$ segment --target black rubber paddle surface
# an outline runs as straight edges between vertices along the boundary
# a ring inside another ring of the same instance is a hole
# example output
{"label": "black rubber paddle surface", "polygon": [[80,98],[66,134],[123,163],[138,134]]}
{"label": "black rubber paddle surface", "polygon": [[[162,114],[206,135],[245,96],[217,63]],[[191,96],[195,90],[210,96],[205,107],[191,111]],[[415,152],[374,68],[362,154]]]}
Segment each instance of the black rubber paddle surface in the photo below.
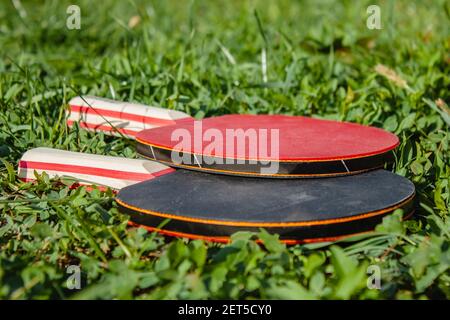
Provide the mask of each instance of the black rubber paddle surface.
{"label": "black rubber paddle surface", "polygon": [[371,230],[386,216],[398,208],[403,209],[406,216],[412,213],[414,206],[413,200],[415,192],[414,186],[409,180],[385,170],[377,170],[351,176],[317,179],[285,180],[273,180],[216,175],[184,170],[179,170],[170,174],[124,188],[118,194],[117,201],[123,211],[131,215],[131,221],[154,229],[167,218],[172,219],[164,228],[165,233],[189,237],[204,237],[223,242],[235,231],[258,231],[261,227],[270,232],[280,234],[281,239],[289,241],[310,240],[324,240]]}

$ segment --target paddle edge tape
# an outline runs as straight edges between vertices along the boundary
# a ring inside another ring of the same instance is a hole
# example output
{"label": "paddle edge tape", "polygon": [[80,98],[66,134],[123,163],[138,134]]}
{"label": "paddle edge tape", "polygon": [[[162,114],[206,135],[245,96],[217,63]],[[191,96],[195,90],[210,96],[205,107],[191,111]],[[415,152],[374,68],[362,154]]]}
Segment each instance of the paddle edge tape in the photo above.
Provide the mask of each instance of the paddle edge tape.
{"label": "paddle edge tape", "polygon": [[[146,144],[143,144],[138,141],[137,148],[137,152],[143,157],[151,160],[160,162],[170,166],[192,170],[218,173],[223,174],[243,176],[253,176],[271,178],[297,178],[320,177],[331,177],[361,173],[367,171],[382,168],[387,163],[392,163],[394,160],[394,154],[392,150],[376,155],[359,158],[343,160],[319,161],[274,161],[262,164],[259,160],[253,162],[249,160],[239,163],[226,163],[227,160],[223,158],[201,156],[197,154],[186,153],[189,157],[189,164],[183,163],[173,163],[171,156],[172,150],[160,148]],[[272,166],[274,163],[278,166],[278,173],[264,173],[263,169]],[[198,163],[199,156],[206,160]]]}
{"label": "paddle edge tape", "polygon": [[[267,158],[260,159],[236,157],[217,157],[217,159],[221,159],[251,161],[281,162],[295,162],[293,163],[302,162],[320,162],[339,161],[344,160],[359,159],[363,158],[372,157],[376,155],[385,154],[391,152],[397,148],[401,144],[397,137],[397,142],[393,145],[382,150],[376,152],[372,152],[361,155],[357,155],[344,157],[316,158],[281,159],[282,160],[266,159]],[[141,145],[151,147],[153,150],[158,149],[169,151],[182,152],[186,154],[190,154],[194,156],[207,156],[213,158],[215,156],[207,155],[203,155],[199,153],[181,150],[177,150],[169,147],[148,142],[143,140],[137,136],[136,139],[138,146]]]}
{"label": "paddle edge tape", "polygon": [[[383,217],[393,212],[392,211],[380,216],[373,217],[369,220],[365,220],[363,224],[355,225],[355,223],[347,223],[342,225],[346,228],[332,228],[325,226],[303,229],[304,230],[287,228],[278,229],[270,228],[265,228],[268,232],[280,234],[280,242],[290,245],[321,242],[332,242],[344,239],[349,237],[368,233],[374,230],[376,225],[380,223]],[[176,226],[171,226],[171,221],[162,229],[155,227],[149,226],[149,221],[143,218],[142,214],[136,215],[129,212],[131,218],[128,224],[135,227],[142,227],[149,231],[159,233],[163,235],[181,238],[198,239],[211,242],[226,243],[230,242],[232,234],[239,231],[244,231],[259,232],[259,229],[244,230],[240,229],[232,230],[214,229],[209,232],[196,232],[195,227],[190,227],[181,229]],[[404,220],[409,219],[415,213],[415,203],[409,212],[404,215]],[[164,218],[150,223],[155,226],[163,222]],[[259,239],[257,242],[261,242]]]}
{"label": "paddle edge tape", "polygon": [[[134,227],[143,228],[151,232],[156,232],[166,236],[181,238],[185,238],[193,240],[202,240],[210,242],[225,243],[231,242],[231,237],[220,237],[204,236],[186,233],[170,231],[163,229],[156,228],[129,221],[128,224],[129,226]],[[280,239],[280,242],[290,245],[311,243],[324,242],[332,242],[340,240],[348,237],[366,234],[371,231],[369,231],[352,234],[335,237],[322,238],[308,239],[296,240]],[[262,243],[263,241],[257,238],[256,243]]]}
{"label": "paddle edge tape", "polygon": [[149,210],[130,205],[120,199],[120,193],[116,200],[117,204],[118,202],[120,208],[130,214],[142,214],[163,219],[170,219],[173,221],[188,222],[196,224],[235,227],[264,228],[278,228],[301,227],[309,227],[323,225],[328,225],[352,222],[366,219],[389,213],[397,209],[403,209],[407,212],[411,211],[414,206],[414,201],[416,193],[414,192],[411,196],[400,202],[395,205],[382,209],[351,216],[347,217],[339,218],[297,222],[249,222],[224,220],[204,219],[177,215]]}

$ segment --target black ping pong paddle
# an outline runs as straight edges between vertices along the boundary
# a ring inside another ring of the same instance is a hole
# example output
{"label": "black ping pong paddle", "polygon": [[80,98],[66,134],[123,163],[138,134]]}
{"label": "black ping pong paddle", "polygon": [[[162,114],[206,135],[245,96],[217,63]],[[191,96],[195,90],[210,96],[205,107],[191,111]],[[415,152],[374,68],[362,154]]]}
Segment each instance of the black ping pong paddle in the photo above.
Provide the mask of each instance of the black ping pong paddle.
{"label": "black ping pong paddle", "polygon": [[[178,170],[155,179],[128,186],[120,190],[116,200],[122,211],[130,215],[132,222],[168,235],[191,238],[199,238],[213,241],[224,242],[228,241],[231,234],[238,231],[257,231],[264,227],[268,232],[279,234],[282,241],[292,243],[336,240],[342,237],[372,230],[386,216],[401,208],[406,216],[412,215],[414,208],[415,187],[409,180],[385,170],[375,170],[356,175],[332,178],[314,179],[265,179],[215,175],[185,170]],[[171,219],[162,231],[156,228],[166,219]]]}
{"label": "black ping pong paddle", "polygon": [[[45,148],[36,148],[25,153],[19,164],[19,177],[27,181],[35,179],[34,172],[46,172],[50,177],[61,176],[70,177],[83,184],[98,184],[120,189],[117,200],[122,211],[129,214],[133,224],[169,235],[225,242],[233,232],[245,230],[254,231],[264,228],[271,232],[280,234],[283,242],[292,243],[335,240],[353,234],[371,230],[385,216],[390,214],[396,209],[403,209],[405,217],[414,212],[414,186],[409,180],[384,170],[376,170],[352,176],[318,179],[264,179],[214,175],[185,170],[176,171],[161,164],[150,161],[88,154]],[[167,218],[171,219],[162,231],[156,228]]]}

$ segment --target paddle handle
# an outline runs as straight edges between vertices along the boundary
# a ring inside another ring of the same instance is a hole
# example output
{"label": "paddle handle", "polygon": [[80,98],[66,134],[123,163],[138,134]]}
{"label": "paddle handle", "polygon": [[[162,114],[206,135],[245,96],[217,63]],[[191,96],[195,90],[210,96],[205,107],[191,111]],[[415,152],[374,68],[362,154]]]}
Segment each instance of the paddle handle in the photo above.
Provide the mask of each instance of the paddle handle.
{"label": "paddle handle", "polygon": [[130,138],[134,138],[137,133],[143,130],[158,127],[176,124],[176,123],[185,119],[191,119],[191,117],[184,112],[146,105],[142,104],[125,102],[91,96],[77,96],[69,101],[69,108],[67,111],[67,124],[72,127],[76,121],[80,127],[89,130],[96,131],[100,131],[110,135],[124,135]]}
{"label": "paddle handle", "polygon": [[63,177],[67,177],[82,185],[97,185],[110,187],[114,189],[120,189],[126,186],[157,177],[174,171],[174,169],[153,161],[109,156],[88,154],[48,148],[35,148],[24,153],[19,163],[18,171],[18,175],[21,180],[28,181],[36,180],[35,172],[41,175],[44,171],[50,178]]}

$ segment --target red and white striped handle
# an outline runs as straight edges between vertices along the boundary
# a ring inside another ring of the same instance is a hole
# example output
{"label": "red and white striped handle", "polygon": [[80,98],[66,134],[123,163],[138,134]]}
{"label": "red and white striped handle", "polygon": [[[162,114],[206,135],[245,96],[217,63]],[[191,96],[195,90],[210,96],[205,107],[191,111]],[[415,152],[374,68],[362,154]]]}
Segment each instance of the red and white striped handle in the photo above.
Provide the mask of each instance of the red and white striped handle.
{"label": "red and white striped handle", "polygon": [[149,106],[142,104],[124,102],[91,96],[79,96],[70,100],[67,120],[67,124],[71,126],[77,121],[80,127],[94,131],[101,131],[111,135],[120,135],[118,132],[133,139],[137,133],[145,129],[170,125],[174,124],[185,119],[192,119],[190,116],[180,111],[172,110],[156,107]]}
{"label": "red and white striped handle", "polygon": [[36,180],[35,171],[39,174],[46,172],[50,178],[59,177],[68,177],[83,185],[97,185],[110,187],[114,189],[120,189],[129,185],[170,173],[174,171],[174,169],[153,161],[136,159],[129,159],[121,157],[106,156],[81,153],[48,148],[36,148],[28,151],[23,155],[19,163],[18,175],[21,180],[28,181]]}

